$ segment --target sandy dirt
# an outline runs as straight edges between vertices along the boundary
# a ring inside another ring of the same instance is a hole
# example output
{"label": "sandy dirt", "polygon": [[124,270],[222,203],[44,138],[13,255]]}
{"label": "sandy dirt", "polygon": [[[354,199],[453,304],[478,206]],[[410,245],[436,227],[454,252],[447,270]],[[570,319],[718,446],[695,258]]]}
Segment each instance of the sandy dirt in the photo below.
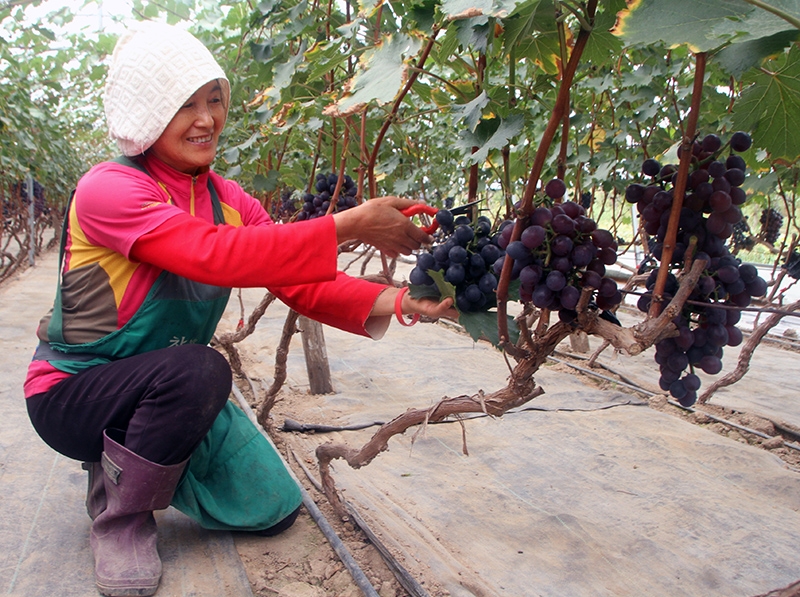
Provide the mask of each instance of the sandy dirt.
{"label": "sandy dirt", "polygon": [[[299,518],[291,529],[278,537],[265,538],[237,535],[235,542],[245,566],[254,594],[259,597],[356,597],[363,594],[304,507]],[[751,444],[770,451],[784,461],[789,468],[800,471],[800,451],[785,447],[783,440],[796,443],[800,438],[800,429],[784,423],[778,425],[766,418],[711,403],[697,406],[694,413],[673,406],[664,395],[637,394],[637,398],[648,400],[651,408],[667,413],[735,441]],[[348,521],[344,522],[336,517],[326,499],[309,478],[316,470],[316,463],[308,457],[302,467],[293,462],[291,442],[292,435],[272,430],[271,436],[296,474],[335,530],[380,597],[402,597],[410,595],[401,585],[364,532]],[[273,413],[273,421],[282,421],[285,414],[293,411],[295,405],[309,400],[308,392],[288,384],[281,391]],[[651,351],[637,357],[625,357],[626,373],[639,370],[642,379],[652,379],[653,362]],[[555,363],[547,368],[569,377],[579,375],[602,390],[612,387],[612,382],[583,375],[567,365]],[[566,341],[559,348],[558,359],[583,367],[586,363],[578,358],[570,358],[570,344]],[[374,350],[376,359],[391,360],[392,347],[376,342]],[[241,347],[244,370],[249,376],[253,363],[246,344]],[[427,578],[426,591],[433,597],[450,595]],[[240,378],[237,383],[253,407],[257,401],[248,389],[250,381]],[[800,596],[800,588],[793,586],[779,594],[780,587],[773,587],[776,592],[769,595]],[[770,440],[746,431],[742,427],[775,438]],[[615,378],[608,370],[601,370],[603,376]],[[740,428],[722,423],[719,419],[732,422]]]}

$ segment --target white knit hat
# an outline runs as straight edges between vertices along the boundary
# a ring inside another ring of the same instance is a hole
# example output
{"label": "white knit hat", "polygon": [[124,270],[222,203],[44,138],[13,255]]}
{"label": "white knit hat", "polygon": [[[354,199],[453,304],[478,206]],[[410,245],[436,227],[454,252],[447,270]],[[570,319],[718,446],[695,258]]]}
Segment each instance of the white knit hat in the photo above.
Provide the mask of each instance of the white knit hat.
{"label": "white knit hat", "polygon": [[124,155],[129,156],[141,154],[154,144],[180,108],[199,88],[213,80],[219,79],[226,107],[230,100],[230,86],[226,76],[207,48],[196,38],[187,31],[161,23],[144,22],[135,29],[124,34],[119,40],[112,55],[104,92],[104,106],[110,137],[115,140]]}

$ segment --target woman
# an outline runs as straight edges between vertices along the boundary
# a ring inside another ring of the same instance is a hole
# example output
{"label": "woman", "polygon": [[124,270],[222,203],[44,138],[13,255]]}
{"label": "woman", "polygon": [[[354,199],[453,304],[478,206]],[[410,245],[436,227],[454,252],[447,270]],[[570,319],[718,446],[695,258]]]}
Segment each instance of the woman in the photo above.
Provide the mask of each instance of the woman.
{"label": "woman", "polygon": [[[352,278],[336,270],[338,244],[357,238],[391,255],[407,254],[432,239],[400,212],[415,202],[395,197],[377,198],[338,214],[291,225],[274,225],[257,201],[210,169],[230,101],[230,83],[208,50],[189,33],[166,25],[148,24],[120,38],[111,60],[104,96],[107,127],[125,157],[96,165],[79,182],[69,210],[62,250],[61,278],[53,310],[40,322],[38,346],[25,383],[28,411],[35,430],[55,451],[84,462],[90,478],[86,506],[93,521],[90,535],[98,589],[105,595],[153,595],[162,575],[153,510],[166,508],[171,501],[208,526],[277,533],[291,525],[301,502],[298,489],[267,444],[257,442],[239,416],[229,411],[230,369],[223,356],[207,346],[222,314],[232,287],[267,287],[297,312],[353,333],[380,338],[394,314],[424,314],[432,317],[455,316],[450,299],[438,303],[414,300],[403,290]],[[210,509],[234,511],[234,522],[217,523]],[[248,458],[246,467],[236,465],[239,458]],[[245,467],[246,479],[235,477]]]}

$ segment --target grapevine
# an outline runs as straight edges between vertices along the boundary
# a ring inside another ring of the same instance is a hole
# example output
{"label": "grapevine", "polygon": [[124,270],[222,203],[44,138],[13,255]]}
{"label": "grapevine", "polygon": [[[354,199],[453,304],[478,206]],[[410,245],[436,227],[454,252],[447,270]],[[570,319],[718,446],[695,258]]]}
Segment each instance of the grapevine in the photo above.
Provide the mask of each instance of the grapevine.
{"label": "grapevine", "polygon": [[[692,168],[686,182],[687,194],[680,215],[678,234],[670,263],[660,265],[670,267],[663,298],[669,300],[679,288],[678,275],[688,262],[703,260],[706,266],[682,311],[674,320],[679,335],[656,342],[655,360],[660,367],[659,385],[685,406],[694,405],[701,383],[696,368],[709,375],[717,375],[722,367],[723,346],[738,346],[742,341],[742,333],[736,325],[741,317],[741,310],[749,305],[753,298],[766,294],[767,286],[754,265],[742,263],[731,255],[725,242],[743,223],[740,207],[747,199],[741,187],[746,177],[746,163],[735,151],[746,151],[750,146],[750,136],[737,131],[729,142],[731,153],[725,158],[722,140],[717,135],[708,135],[692,144]],[[633,183],[626,190],[626,200],[635,204],[640,215],[644,232],[656,240],[652,245],[652,256],[660,261],[672,204],[678,169],[673,165],[662,165],[651,157],[642,163],[642,174],[650,179],[648,183]],[[658,271],[653,268],[645,284],[647,291],[638,300],[640,311],[649,311]]]}

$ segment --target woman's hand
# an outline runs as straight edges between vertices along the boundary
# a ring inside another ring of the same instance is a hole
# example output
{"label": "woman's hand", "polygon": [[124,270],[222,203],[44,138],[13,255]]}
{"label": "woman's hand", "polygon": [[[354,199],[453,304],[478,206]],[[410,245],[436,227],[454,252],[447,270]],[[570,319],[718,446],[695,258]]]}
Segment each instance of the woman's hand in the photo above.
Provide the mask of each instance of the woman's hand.
{"label": "woman's hand", "polygon": [[336,224],[337,238],[339,243],[357,239],[375,247],[391,258],[400,254],[409,255],[423,244],[429,244],[433,241],[432,237],[414,224],[411,220],[400,211],[419,203],[412,200],[389,196],[370,199],[358,206],[332,215]]}
{"label": "woman's hand", "polygon": [[[423,315],[434,319],[445,318],[457,321],[459,316],[458,311],[453,307],[453,298],[447,297],[440,301],[430,298],[422,298],[418,299],[412,298],[408,292],[404,292],[401,304],[401,310],[404,315]],[[382,316],[395,314],[395,303],[397,295],[405,289],[389,287],[380,294],[370,314],[372,316]]]}

